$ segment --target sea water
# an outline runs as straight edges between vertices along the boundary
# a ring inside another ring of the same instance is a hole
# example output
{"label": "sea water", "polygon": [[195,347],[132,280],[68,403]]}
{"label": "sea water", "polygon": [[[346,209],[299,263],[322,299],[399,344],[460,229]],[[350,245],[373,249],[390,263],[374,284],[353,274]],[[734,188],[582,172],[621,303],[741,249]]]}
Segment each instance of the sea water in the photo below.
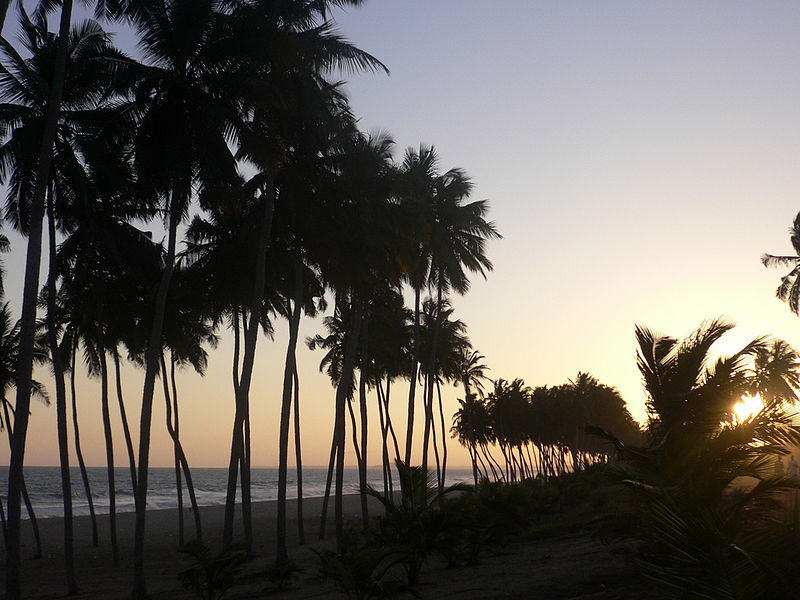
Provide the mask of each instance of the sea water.
{"label": "sea water", "polygon": [[[60,467],[24,467],[25,482],[36,516],[40,518],[63,516]],[[191,468],[191,475],[198,505],[203,506],[224,504],[226,496],[227,468]],[[148,488],[147,501],[149,509],[165,509],[177,507],[177,494],[174,468],[150,468],[148,472]],[[251,468],[251,497],[253,502],[277,500],[278,468]],[[99,514],[108,513],[109,502],[107,469],[103,467],[87,467],[87,474],[95,510]],[[116,510],[120,512],[134,512],[134,499],[129,468],[118,466],[114,471]],[[302,470],[304,498],[324,496],[327,468],[307,467]],[[72,467],[70,471],[73,506],[73,515],[89,515],[89,506],[79,467]],[[447,469],[447,485],[472,482],[472,469]],[[344,472],[344,493],[357,493],[359,488],[358,469],[346,468]],[[382,468],[370,467],[367,474],[368,484],[382,492],[383,488]],[[295,469],[291,467],[288,471],[287,498],[297,498],[297,481]],[[189,507],[189,495],[183,480],[183,502],[185,507]],[[7,482],[7,467],[0,470],[3,483]],[[28,515],[23,507],[22,515],[25,519]],[[5,507],[6,498],[4,493],[2,499]],[[398,482],[394,473],[395,487]]]}

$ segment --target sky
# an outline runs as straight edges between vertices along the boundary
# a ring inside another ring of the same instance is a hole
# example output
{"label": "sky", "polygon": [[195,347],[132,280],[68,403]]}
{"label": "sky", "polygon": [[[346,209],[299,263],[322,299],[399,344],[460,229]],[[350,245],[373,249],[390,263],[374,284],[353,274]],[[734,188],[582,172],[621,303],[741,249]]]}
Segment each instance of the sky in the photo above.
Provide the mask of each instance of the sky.
{"label": "sky", "polygon": [[[452,300],[458,317],[467,323],[472,344],[485,356],[493,378],[522,378],[531,386],[560,384],[584,370],[619,390],[636,419],[645,421],[644,396],[635,363],[634,325],[638,323],[672,336],[684,336],[710,317],[725,316],[739,326],[719,344],[720,352],[733,352],[757,335],[773,334],[800,348],[800,322],[774,294],[783,271],[766,269],[759,261],[761,253],[792,254],[787,231],[800,207],[800,85],[795,68],[800,51],[800,5],[788,2],[553,2],[458,0],[403,1],[372,0],[359,9],[339,10],[333,15],[341,33],[385,63],[391,74],[341,74],[363,131],[383,130],[394,136],[398,161],[408,146],[435,145],[443,168],[462,167],[475,182],[473,198],[490,200],[490,216],[504,238],[487,246],[495,270],[485,279],[474,277],[470,293]],[[227,336],[211,355],[209,370],[203,379],[189,372],[179,374],[182,441],[192,466],[226,466],[234,411],[230,371],[232,344]],[[275,340],[260,339],[253,385],[253,465],[277,465],[277,426],[287,325],[278,321]],[[304,459],[306,465],[326,465],[332,430],[334,389],[317,368],[322,354],[299,350]],[[83,449],[88,464],[104,465],[98,382],[79,377],[79,408]],[[54,407],[33,407],[26,465],[57,464]],[[25,243],[7,230],[14,252],[5,258],[7,299],[19,307]],[[157,395],[151,465],[170,466],[173,455],[164,425],[163,400]],[[128,367],[125,377],[127,411],[137,432],[142,373]],[[396,425],[404,432],[406,386],[397,384],[392,400]],[[120,423],[112,408],[118,466],[125,466]],[[461,389],[446,387],[445,413],[453,415]],[[468,455],[450,439],[451,464],[468,465]],[[320,331],[319,321],[305,321],[302,338]],[[377,435],[370,441],[370,464],[378,464]],[[38,377],[52,388],[47,371]]]}

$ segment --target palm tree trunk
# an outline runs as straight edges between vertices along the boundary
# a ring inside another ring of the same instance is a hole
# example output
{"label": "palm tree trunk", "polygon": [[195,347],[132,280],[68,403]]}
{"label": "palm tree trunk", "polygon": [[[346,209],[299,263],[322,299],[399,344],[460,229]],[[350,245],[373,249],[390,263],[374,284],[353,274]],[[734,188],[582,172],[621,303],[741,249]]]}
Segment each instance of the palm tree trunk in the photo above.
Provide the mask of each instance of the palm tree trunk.
{"label": "palm tree trunk", "polygon": [[[388,430],[392,437],[395,453],[396,460],[400,461],[400,454],[398,442],[393,426],[389,408],[390,393],[391,383],[391,379],[387,376],[386,390],[383,394],[384,408]],[[381,390],[379,382],[379,391]],[[390,479],[391,481],[391,474]]]}
{"label": "palm tree trunk", "polygon": [[362,322],[362,336],[361,361],[359,377],[359,396],[361,427],[361,454],[359,466],[359,489],[362,513],[363,528],[365,532],[369,530],[369,519],[367,498],[368,430],[367,399],[367,382],[366,365],[369,359],[369,318]]}
{"label": "palm tree trunk", "polygon": [[112,563],[114,567],[119,566],[119,553],[116,524],[116,496],[113,445],[109,406],[108,381],[108,373],[106,355],[103,339],[105,332],[101,330],[98,336],[99,347],[98,352],[101,364],[101,400],[103,427],[106,449],[107,471],[109,502],[109,522],[112,553]]}
{"label": "palm tree trunk", "polygon": [[293,376],[295,371],[296,348],[301,314],[302,288],[302,273],[299,256],[296,260],[294,305],[289,320],[289,339],[286,353],[279,430],[279,462],[276,539],[277,543],[276,556],[278,561],[288,561],[288,554],[286,542],[286,506],[289,432],[290,424]]}
{"label": "palm tree trunk", "polygon": [[253,542],[252,523],[251,490],[251,428],[249,392],[245,402],[243,426],[243,440],[242,455],[240,464],[242,514],[243,530],[245,537],[245,542],[248,552],[252,551]]}
{"label": "palm tree trunk", "polygon": [[67,423],[66,392],[62,352],[58,345],[55,316],[56,310],[56,276],[55,272],[56,246],[55,220],[53,212],[51,191],[48,200],[49,262],[47,292],[47,331],[56,389],[57,430],[63,501],[64,551],[67,591],[67,595],[75,595],[78,590],[75,577],[74,560],[74,544],[72,498],[68,446]]}
{"label": "palm tree trunk", "polygon": [[192,511],[195,523],[195,531],[196,539],[202,539],[202,527],[200,514],[190,469],[180,439],[178,400],[178,396],[175,373],[175,360],[171,353],[171,377],[174,419],[175,425],[175,436],[179,462],[182,468],[184,477],[189,495]]}
{"label": "palm tree trunk", "polygon": [[[32,526],[36,548],[34,558],[42,558],[42,551],[41,538],[37,519],[27,489],[24,478],[24,476],[21,483],[21,494]],[[2,399],[5,417],[7,434],[10,446],[12,441],[13,431],[9,412],[10,404],[5,398]]]}
{"label": "palm tree trunk", "polygon": [[[434,428],[433,417],[433,387],[437,377],[436,368],[436,358],[438,341],[441,319],[442,297],[442,290],[441,281],[437,286],[437,295],[436,314],[433,333],[427,372],[425,392],[425,434],[423,446],[423,468],[427,468],[427,460],[428,438],[432,428]],[[440,474],[437,467],[437,479]],[[438,464],[438,454],[437,456],[437,466]]]}
{"label": "palm tree trunk", "polygon": [[328,467],[326,479],[326,485],[324,493],[320,519],[320,529],[319,540],[325,540],[327,512],[335,467],[335,462],[338,449],[336,423],[335,421]]}
{"label": "palm tree trunk", "polygon": [[414,407],[415,399],[417,372],[419,357],[419,340],[420,318],[420,289],[416,287],[415,288],[414,332],[413,330],[414,341],[413,364],[411,371],[408,405],[406,442],[405,455],[405,464],[410,466],[413,437]]}
{"label": "palm tree trunk", "polygon": [[2,528],[2,532],[4,544],[6,543],[6,520],[5,511],[3,505],[1,497],[0,499],[0,525]]}
{"label": "palm tree trunk", "polygon": [[383,487],[383,492],[385,497],[389,498],[389,490],[388,477],[390,465],[388,451],[388,429],[384,415],[383,402],[381,391],[380,379],[379,377],[376,388],[376,395],[381,433],[382,449],[382,465]]}
{"label": "palm tree trunk", "polygon": [[305,545],[305,540],[303,510],[303,482],[302,459],[301,448],[300,425],[299,388],[299,380],[296,360],[295,359],[293,372],[294,394],[294,428],[296,467],[297,495],[297,507],[298,537],[300,545]]}
{"label": "palm tree trunk", "polygon": [[344,551],[343,489],[344,460],[346,427],[345,418],[345,411],[348,393],[351,388],[361,326],[362,309],[358,300],[351,298],[352,303],[353,323],[349,329],[345,343],[342,371],[336,391],[336,398],[335,437],[337,445],[336,466],[335,498],[334,507],[336,526],[337,549],[340,553]]}
{"label": "palm tree trunk", "polygon": [[[162,342],[162,331],[168,293],[174,269],[176,247],[177,227],[181,216],[179,192],[173,190],[170,204],[167,254],[165,258],[165,266],[161,276],[154,306],[154,316],[145,361],[146,366],[141,413],[137,484],[135,495],[136,514],[134,540],[134,569],[132,597],[136,600],[147,598],[144,570],[144,543],[149,461],[149,452],[152,417],[152,407]],[[189,191],[188,186],[181,198],[188,199]]]}
{"label": "palm tree trunk", "polygon": [[[175,359],[171,356],[171,370],[172,396],[173,406],[170,412],[169,399],[169,393],[165,385],[165,391],[168,433],[173,440],[178,463],[182,470],[188,492],[195,525],[195,534],[197,539],[202,539],[202,524],[191,473],[179,436],[179,426],[177,392],[177,387],[175,377]],[[180,472],[176,469],[176,481],[178,486],[179,502],[179,511],[182,511],[182,490],[180,482]],[[174,427],[170,428],[173,421],[170,417],[171,411],[174,415]],[[183,517],[179,516],[181,524],[180,529],[182,530]],[[162,358],[162,369],[164,363]]]}
{"label": "palm tree trunk", "polygon": [[166,427],[173,443],[174,467],[176,483],[178,522],[178,544],[181,548],[184,544],[184,521],[182,491],[182,485],[179,461],[178,456],[178,445],[176,431],[173,422],[172,406],[167,376],[166,365],[163,350],[162,351],[160,360],[161,364],[161,375],[163,391],[165,403]]}
{"label": "palm tree trunk", "polygon": [[99,543],[97,522],[89,479],[81,449],[77,410],[75,379],[77,340],[77,335],[74,339],[72,347],[72,368],[70,374],[71,399],[73,420],[74,440],[74,445],[89,509],[92,528],[92,546],[97,547]]}
{"label": "palm tree trunk", "polygon": [[440,483],[440,490],[444,487],[446,478],[447,458],[448,454],[447,447],[447,434],[443,410],[442,396],[441,392],[440,383],[437,377],[436,386],[437,392],[442,435],[442,465]]}
{"label": "palm tree trunk", "polygon": [[[261,197],[262,210],[256,266],[249,318],[249,323],[245,335],[245,343],[241,374],[238,388],[230,457],[223,532],[223,544],[227,547],[232,543],[236,485],[238,461],[244,459],[245,453],[243,433],[243,427],[249,400],[249,391],[254,363],[262,301],[264,296],[266,276],[266,256],[270,244],[272,223],[274,208],[274,184],[270,181]],[[249,494],[249,481],[242,480],[242,495]],[[245,531],[248,548],[252,545],[252,531]],[[243,511],[247,509],[243,505]]]}
{"label": "palm tree trunk", "polygon": [[20,578],[21,491],[23,479],[23,467],[29,417],[35,331],[41,257],[42,235],[42,224],[44,213],[45,195],[48,184],[54,144],[60,112],[66,69],[67,47],[72,11],[72,0],[63,0],[61,11],[55,61],[40,149],[35,182],[30,209],[30,217],[20,327],[19,358],[16,376],[16,409],[18,413],[11,446],[8,476],[8,512],[6,558],[6,600],[20,600],[22,596]]}
{"label": "palm tree trunk", "polygon": [[136,483],[136,473],[135,458],[132,440],[123,399],[123,392],[121,380],[121,373],[119,355],[116,347],[114,347],[112,353],[115,369],[116,391],[126,446],[129,462],[131,475],[132,489],[135,495]]}

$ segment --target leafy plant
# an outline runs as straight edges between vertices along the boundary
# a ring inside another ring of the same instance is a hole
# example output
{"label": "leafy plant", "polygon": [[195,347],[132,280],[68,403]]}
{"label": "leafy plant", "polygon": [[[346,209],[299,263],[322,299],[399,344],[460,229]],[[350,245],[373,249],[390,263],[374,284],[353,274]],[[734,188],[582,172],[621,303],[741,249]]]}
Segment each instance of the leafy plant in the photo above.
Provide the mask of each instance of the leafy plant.
{"label": "leafy plant", "polygon": [[283,561],[277,561],[268,565],[265,570],[265,575],[267,579],[272,585],[275,591],[280,591],[287,588],[300,570],[292,560],[287,560]]}
{"label": "leafy plant", "polygon": [[330,551],[319,553],[322,564],[323,573],[334,578],[344,590],[350,599],[359,600],[393,598],[399,591],[409,589],[398,581],[386,578],[387,572],[401,561],[402,557],[395,551],[385,548],[367,547],[340,554]]}
{"label": "leafy plant", "polygon": [[[796,362],[783,360],[764,366],[771,356],[785,357],[787,349],[765,354],[766,341],[759,337],[731,356],[710,360],[710,347],[733,326],[717,320],[704,325],[685,340],[656,335],[645,328],[637,326],[638,362],[648,396],[650,446],[642,448],[626,446],[599,428],[591,432],[615,443],[622,459],[617,474],[641,499],[641,527],[634,534],[645,542],[641,563],[647,576],[678,597],[710,600],[795,598],[800,578],[790,559],[800,553],[800,529],[797,518],[783,520],[780,509],[782,495],[800,487],[796,481],[774,475],[775,459],[800,442],[800,433],[782,404],[786,387],[796,387]],[[756,389],[767,404],[757,413],[745,419],[734,419],[733,407],[741,396]],[[747,365],[756,362],[756,374]],[[759,371],[767,371],[768,377],[759,377]]]}
{"label": "leafy plant", "polygon": [[369,487],[366,492],[382,503],[386,514],[379,519],[379,537],[386,546],[396,549],[402,558],[401,563],[406,570],[408,585],[415,585],[418,581],[420,570],[427,559],[445,533],[461,526],[462,522],[448,507],[444,500],[447,495],[459,491],[468,492],[471,488],[462,484],[458,484],[439,491],[434,480],[434,475],[419,466],[410,466],[399,460],[396,463],[401,488],[399,502],[390,495],[384,495]]}
{"label": "leafy plant", "polygon": [[182,546],[180,551],[188,556],[194,564],[180,573],[179,577],[184,588],[198,593],[203,600],[219,600],[233,584],[237,570],[247,559],[247,553],[241,545],[232,545],[214,553],[202,540],[195,539]]}

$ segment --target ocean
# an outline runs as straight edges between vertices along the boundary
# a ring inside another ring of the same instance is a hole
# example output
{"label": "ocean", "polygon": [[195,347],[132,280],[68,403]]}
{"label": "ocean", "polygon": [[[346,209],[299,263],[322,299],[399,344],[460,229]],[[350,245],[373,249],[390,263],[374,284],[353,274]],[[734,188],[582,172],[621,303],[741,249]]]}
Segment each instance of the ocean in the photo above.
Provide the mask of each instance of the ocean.
{"label": "ocean", "polygon": [[[37,518],[63,516],[60,467],[25,467],[24,474],[27,487]],[[225,503],[227,479],[227,468],[192,468],[191,472],[197,501],[200,506],[220,505]],[[147,506],[153,510],[177,507],[177,498],[174,468],[149,468]],[[278,468],[252,468],[251,473],[252,501],[277,500]],[[105,515],[108,511],[108,499],[107,472],[105,467],[88,467],[87,472],[96,513]],[[134,512],[134,501],[129,468],[119,466],[115,469],[116,505],[117,512]],[[304,498],[324,496],[327,468],[309,467],[303,469],[303,494]],[[74,515],[89,515],[89,508],[79,468],[71,467],[71,481]],[[447,469],[447,485],[472,482],[472,469]],[[345,493],[358,493],[358,471],[354,468],[345,468],[344,485]],[[368,468],[368,483],[380,491],[384,488],[381,467]],[[291,467],[288,472],[287,498],[297,497],[296,474]],[[183,499],[184,507],[189,508],[189,498],[184,482]],[[7,467],[1,470],[3,481],[7,481]],[[28,517],[23,506],[23,519]],[[1,499],[5,507],[6,496]]]}

